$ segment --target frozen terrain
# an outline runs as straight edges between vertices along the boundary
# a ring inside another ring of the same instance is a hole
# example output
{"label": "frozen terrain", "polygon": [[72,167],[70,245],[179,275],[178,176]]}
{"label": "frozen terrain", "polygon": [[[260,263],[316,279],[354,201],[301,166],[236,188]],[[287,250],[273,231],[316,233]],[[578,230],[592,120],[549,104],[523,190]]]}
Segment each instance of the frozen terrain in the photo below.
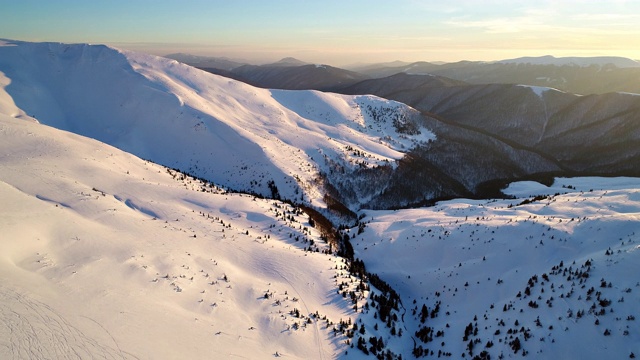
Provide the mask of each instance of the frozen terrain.
{"label": "frozen terrain", "polygon": [[[595,178],[559,179],[551,188],[535,183],[514,183],[506,190],[518,199],[490,201],[452,200],[427,208],[396,211],[365,211],[361,235],[357,229],[349,229],[356,257],[364,260],[368,271],[376,273],[398,292],[401,302],[387,322],[381,321],[369,291],[355,291],[357,308],[349,295],[361,280],[343,269],[350,262],[326,252],[329,248],[302,212],[285,204],[226,191],[133,156],[99,142],[22,119],[0,116],[0,197],[4,200],[0,216],[0,298],[0,357],[12,359],[33,358],[199,358],[222,357],[270,358],[277,356],[320,359],[366,357],[363,351],[349,346],[376,336],[384,341],[384,349],[409,359],[417,346],[456,358],[468,353],[468,340],[476,341],[473,355],[486,351],[493,356],[520,357],[524,354],[570,358],[623,358],[640,353],[637,327],[639,283],[640,181],[632,178]],[[428,326],[432,331],[423,343],[416,332]],[[358,331],[345,331],[339,321],[358,324]],[[516,354],[508,343],[519,337],[521,349]],[[473,328],[467,337],[464,330],[471,322]],[[426,306],[427,314],[422,324],[422,305]]]}
{"label": "frozen terrain", "polygon": [[[305,247],[328,248],[308,222],[308,217],[286,204],[223,191],[217,187],[188,178],[104,144],[29,121],[0,116],[0,229],[0,359],[48,358],[244,358],[272,358],[276,352],[290,358],[335,358],[339,346],[319,317],[336,322],[353,314],[348,305],[334,290],[339,277],[336,267],[344,259],[319,252],[304,252]],[[301,318],[289,314],[298,308]],[[318,318],[308,319],[318,310]]]}
{"label": "frozen terrain", "polygon": [[[431,338],[418,344],[437,353],[452,353],[453,358],[469,355],[469,342],[473,343],[473,356],[485,351],[494,358],[501,356],[516,358],[528,354],[536,358],[627,358],[640,353],[640,334],[636,320],[640,315],[640,284],[637,276],[640,272],[640,180],[636,178],[558,178],[551,188],[534,182],[513,183],[504,191],[517,197],[511,200],[474,201],[461,199],[443,202],[429,208],[394,211],[367,211],[363,221],[367,222],[366,230],[351,240],[358,258],[362,259],[371,271],[386,279],[401,295],[406,309],[405,327],[431,327]],[[423,324],[419,321],[423,303],[430,313]],[[520,344],[515,352],[514,342],[517,337]]]}
{"label": "frozen terrain", "polygon": [[[322,176],[338,181],[358,169],[392,168],[416,144],[434,139],[431,132],[412,123],[413,108],[372,96],[345,96],[312,91],[279,91],[260,89],[184,66],[174,61],[100,46],[0,41],[0,359],[139,359],[282,358],[301,359],[449,357],[454,358],[628,358],[640,355],[640,334],[636,320],[640,315],[640,181],[636,178],[560,178],[550,187],[534,182],[512,183],[504,190],[513,200],[448,200],[431,207],[392,211],[360,210],[356,227],[343,226],[338,235],[343,239],[342,258],[312,212],[268,197],[325,207]],[[172,168],[178,168],[208,180],[196,179]]]}
{"label": "frozen terrain", "polygon": [[374,167],[392,163],[417,144],[434,138],[427,129],[407,135],[401,129],[417,112],[406,105],[372,96],[350,96],[309,91],[285,91],[261,89],[196,69],[173,60],[96,45],[47,43],[31,43],[3,41],[0,47],[0,111],[12,116],[28,115],[45,124],[93,138],[154,162],[182,170],[230,188],[272,196],[276,188],[281,198],[323,206],[324,187],[321,175],[330,173],[332,168],[354,169]]}

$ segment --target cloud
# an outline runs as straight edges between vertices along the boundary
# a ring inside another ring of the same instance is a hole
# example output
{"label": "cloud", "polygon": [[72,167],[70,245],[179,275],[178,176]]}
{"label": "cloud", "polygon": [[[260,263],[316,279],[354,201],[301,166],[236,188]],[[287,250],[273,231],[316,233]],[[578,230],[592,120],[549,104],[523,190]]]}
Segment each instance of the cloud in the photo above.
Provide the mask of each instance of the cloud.
{"label": "cloud", "polygon": [[603,14],[583,13],[572,15],[571,14],[570,19],[574,21],[604,22],[611,26],[619,26],[621,20],[626,24],[634,24],[637,26],[638,22],[640,22],[640,15],[636,14],[607,13]]}
{"label": "cloud", "polygon": [[557,1],[548,1],[542,0],[534,5],[530,3],[524,4],[517,1],[511,6],[504,4],[498,7],[499,2],[493,2],[488,8],[483,10],[473,9],[474,13],[467,12],[464,16],[452,17],[442,23],[448,26],[465,29],[477,29],[487,34],[503,34],[526,33],[536,34],[547,33],[564,34],[581,33],[601,36],[612,35],[639,34],[640,30],[637,26],[640,21],[640,7],[627,1],[597,2],[575,0]]}
{"label": "cloud", "polygon": [[446,25],[463,28],[475,28],[482,29],[488,34],[515,33],[524,32],[534,30],[540,30],[544,25],[544,24],[533,19],[527,18],[516,19],[512,18],[495,18],[497,19],[477,20],[473,21],[464,19],[452,20],[445,22]]}

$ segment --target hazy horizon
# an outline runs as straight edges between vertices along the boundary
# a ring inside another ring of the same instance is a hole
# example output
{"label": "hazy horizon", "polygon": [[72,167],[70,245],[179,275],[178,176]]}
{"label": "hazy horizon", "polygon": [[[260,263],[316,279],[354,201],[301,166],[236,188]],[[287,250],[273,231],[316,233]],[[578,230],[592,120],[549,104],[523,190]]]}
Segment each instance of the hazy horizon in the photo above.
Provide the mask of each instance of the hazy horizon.
{"label": "hazy horizon", "polygon": [[576,0],[531,2],[494,0],[480,3],[468,0],[443,2],[407,0],[390,3],[382,1],[253,1],[231,2],[197,0],[186,2],[141,0],[130,2],[119,0],[104,2],[90,2],[75,0],[48,1],[28,0],[18,2],[0,0],[3,10],[0,16],[0,38],[28,41],[45,41],[104,44],[159,55],[181,52],[195,55],[225,57],[256,63],[273,62],[285,57],[294,57],[307,62],[343,66],[358,63],[432,61],[453,62],[462,60],[491,61],[528,56],[617,56],[640,60],[640,2],[623,0],[606,2],[582,1]]}

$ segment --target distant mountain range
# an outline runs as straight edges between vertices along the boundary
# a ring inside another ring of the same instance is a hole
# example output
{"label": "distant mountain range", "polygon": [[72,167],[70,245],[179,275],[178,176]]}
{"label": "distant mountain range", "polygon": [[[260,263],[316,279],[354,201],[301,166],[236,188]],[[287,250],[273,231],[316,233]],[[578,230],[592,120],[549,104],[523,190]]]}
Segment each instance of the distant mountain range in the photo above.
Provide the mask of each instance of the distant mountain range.
{"label": "distant mountain range", "polygon": [[566,66],[566,65],[583,67],[596,66],[604,66],[613,65],[618,68],[635,68],[640,67],[640,62],[629,58],[609,56],[599,57],[556,57],[549,55],[545,56],[535,57],[523,57],[498,61],[498,63],[513,64],[551,65],[558,66]]}
{"label": "distant mountain range", "polygon": [[199,68],[208,72],[232,78],[258,87],[267,88],[273,88],[295,90],[305,90],[312,89],[326,91],[335,90],[342,87],[351,85],[368,78],[368,76],[358,73],[326,65],[319,65],[305,64],[298,61],[291,61],[285,59],[275,63],[266,65],[243,65],[227,70],[223,69],[199,66]]}
{"label": "distant mountain range", "polygon": [[415,75],[435,75],[442,76],[472,84],[520,84],[536,86],[552,87],[564,91],[583,95],[613,92],[623,92],[640,93],[640,69],[638,62],[624,58],[522,58],[493,63],[464,61],[439,65],[426,62],[418,62],[398,67],[379,66],[361,70],[362,74],[375,78],[387,77],[399,73],[403,73]]}
{"label": "distant mountain range", "polygon": [[235,79],[258,87],[303,90],[309,89],[324,90],[333,90],[337,88],[354,84],[369,77],[359,73],[334,67],[328,65],[310,64],[292,57],[287,57],[273,63],[257,65],[232,61],[226,58],[198,56],[180,53],[166,55],[165,57],[196,67],[211,73]]}
{"label": "distant mountain range", "polygon": [[229,77],[261,87],[295,89],[314,89],[336,91],[365,79],[386,77],[400,73],[415,75],[435,75],[472,84],[519,84],[535,86],[551,87],[567,92],[584,95],[618,92],[640,93],[640,62],[625,57],[555,57],[551,56],[525,57],[492,62],[463,61],[452,63],[415,62],[411,63],[399,61],[384,63],[354,65],[344,69],[323,65],[326,71],[316,70],[310,66],[304,69],[285,69],[309,64],[293,58],[286,58],[274,63],[260,66],[232,61],[226,58],[203,57],[184,54],[172,54],[167,57],[210,72]]}
{"label": "distant mountain range", "polygon": [[[345,81],[340,77],[324,77],[321,85],[315,85],[316,89],[334,91],[351,95],[372,94],[408,104],[423,113],[423,125],[435,133],[438,140],[426,146],[413,149],[388,180],[391,186],[368,207],[383,207],[406,206],[439,198],[461,196],[474,197],[495,194],[501,183],[532,177],[540,179],[551,174],[570,175],[640,175],[640,124],[635,119],[640,118],[640,97],[632,94],[640,91],[640,83],[631,74],[640,74],[640,68],[631,67],[633,60],[618,58],[587,58],[580,61],[581,66],[568,64],[577,62],[576,58],[557,58],[514,59],[501,63],[463,62],[439,65],[423,62],[395,67],[369,68],[361,71],[372,78],[359,81]],[[256,86],[287,89],[301,88],[297,79],[318,79],[313,66],[280,67],[270,77],[272,66],[250,66],[251,83]],[[558,88],[576,88],[585,91],[615,87],[619,92],[581,96]],[[404,179],[417,176],[422,173],[419,181],[409,189]],[[563,65],[526,64],[532,61],[537,63],[556,62]],[[621,69],[609,61],[629,66]],[[239,67],[232,75],[240,80],[239,71]],[[305,88],[313,88],[313,83],[307,82]],[[295,72],[295,76],[288,76],[286,71]]]}
{"label": "distant mountain range", "polygon": [[238,61],[223,57],[214,57],[193,55],[184,53],[175,53],[171,54],[165,55],[166,58],[173,59],[183,63],[188,64],[195,67],[199,67],[214,68],[224,70],[229,70],[246,64],[246,62]]}
{"label": "distant mountain range", "polygon": [[266,64],[266,66],[298,66],[309,65],[309,64],[305,62],[292,57],[287,57],[275,62],[270,64]]}
{"label": "distant mountain range", "polygon": [[387,78],[372,80],[344,89],[345,93],[354,94],[361,93],[365,87],[373,94],[403,102],[450,125],[454,125],[486,135],[509,144],[513,147],[532,151],[551,161],[560,169],[570,172],[584,172],[596,174],[621,174],[640,175],[640,124],[636,121],[640,116],[640,95],[613,93],[600,95],[580,96],[548,88],[519,85],[454,85],[439,83],[435,86],[413,87],[412,83],[425,77],[418,75],[405,75],[401,77],[414,80],[401,82],[407,84],[406,90],[399,90],[397,75]]}

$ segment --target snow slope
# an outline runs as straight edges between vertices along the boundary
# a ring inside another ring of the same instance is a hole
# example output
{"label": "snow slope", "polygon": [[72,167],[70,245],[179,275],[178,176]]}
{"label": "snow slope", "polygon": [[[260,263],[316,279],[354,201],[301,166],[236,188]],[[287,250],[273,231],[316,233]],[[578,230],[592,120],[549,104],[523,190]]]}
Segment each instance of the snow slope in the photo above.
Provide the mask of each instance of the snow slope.
{"label": "snow slope", "polygon": [[[453,357],[469,356],[469,342],[473,343],[473,357],[485,351],[492,357],[519,358],[526,354],[538,358],[616,358],[621,359],[640,354],[640,333],[636,318],[640,318],[640,284],[636,275],[640,273],[640,180],[633,178],[577,178],[558,180],[550,187],[531,182],[511,184],[506,191],[519,199],[480,201],[462,199],[442,202],[431,208],[390,211],[367,211],[364,221],[368,223],[363,233],[351,237],[356,256],[364,261],[370,271],[377,273],[400,293],[406,313],[404,326],[413,330],[428,326],[433,330],[431,338],[417,344],[434,352],[451,353]],[[425,323],[419,322],[423,303],[429,310]],[[513,347],[517,337],[520,344],[517,350]],[[412,341],[406,341],[404,347],[413,347]],[[439,302],[439,312],[432,314]]]}
{"label": "snow slope", "polygon": [[[415,135],[402,134],[398,127],[417,112],[403,104],[371,96],[348,96],[310,91],[274,91],[258,88],[198,70],[172,60],[98,45],[20,42],[7,40],[0,44],[0,111],[13,116],[28,114],[42,123],[99,140],[141,157],[171,167],[177,168],[225,186],[271,196],[273,189],[267,185],[273,181],[283,198],[323,206],[324,191],[318,177],[337,164],[346,168],[373,167],[400,159],[412,147],[433,137],[426,129]],[[356,157],[350,148],[359,150]]]}
{"label": "snow slope", "polygon": [[[286,204],[228,192],[93,140],[45,126],[29,119],[0,115],[0,255],[0,358],[36,358],[271,358],[275,356],[310,359],[367,358],[364,352],[350,346],[362,343],[369,348],[373,336],[385,343],[383,349],[410,359],[414,348],[456,357],[469,356],[469,340],[474,344],[471,354],[516,358],[526,354],[539,358],[625,358],[640,353],[640,334],[635,319],[640,316],[639,287],[640,180],[631,178],[609,179],[592,178],[560,179],[550,188],[536,183],[515,183],[505,190],[519,199],[486,201],[456,200],[439,203],[435,207],[396,211],[365,211],[361,235],[357,229],[348,230],[357,257],[364,260],[368,271],[376,273],[400,294],[401,304],[381,323],[377,289],[356,290],[360,279],[349,274],[344,258],[303,249],[329,250],[304,214]],[[512,348],[516,337],[521,345],[515,353]],[[428,311],[423,324],[422,304]]]}
{"label": "snow slope", "polygon": [[[335,322],[353,315],[350,305],[335,291],[337,281],[351,278],[337,272],[342,258],[303,250],[315,241],[313,248],[327,249],[318,232],[308,224],[308,217],[285,204],[226,192],[216,186],[205,184],[98,142],[33,122],[0,115],[0,295],[0,359],[48,358],[189,359],[229,358],[273,358],[276,353],[291,359],[330,359],[344,346],[319,317]],[[289,314],[297,308],[301,318]]]}

